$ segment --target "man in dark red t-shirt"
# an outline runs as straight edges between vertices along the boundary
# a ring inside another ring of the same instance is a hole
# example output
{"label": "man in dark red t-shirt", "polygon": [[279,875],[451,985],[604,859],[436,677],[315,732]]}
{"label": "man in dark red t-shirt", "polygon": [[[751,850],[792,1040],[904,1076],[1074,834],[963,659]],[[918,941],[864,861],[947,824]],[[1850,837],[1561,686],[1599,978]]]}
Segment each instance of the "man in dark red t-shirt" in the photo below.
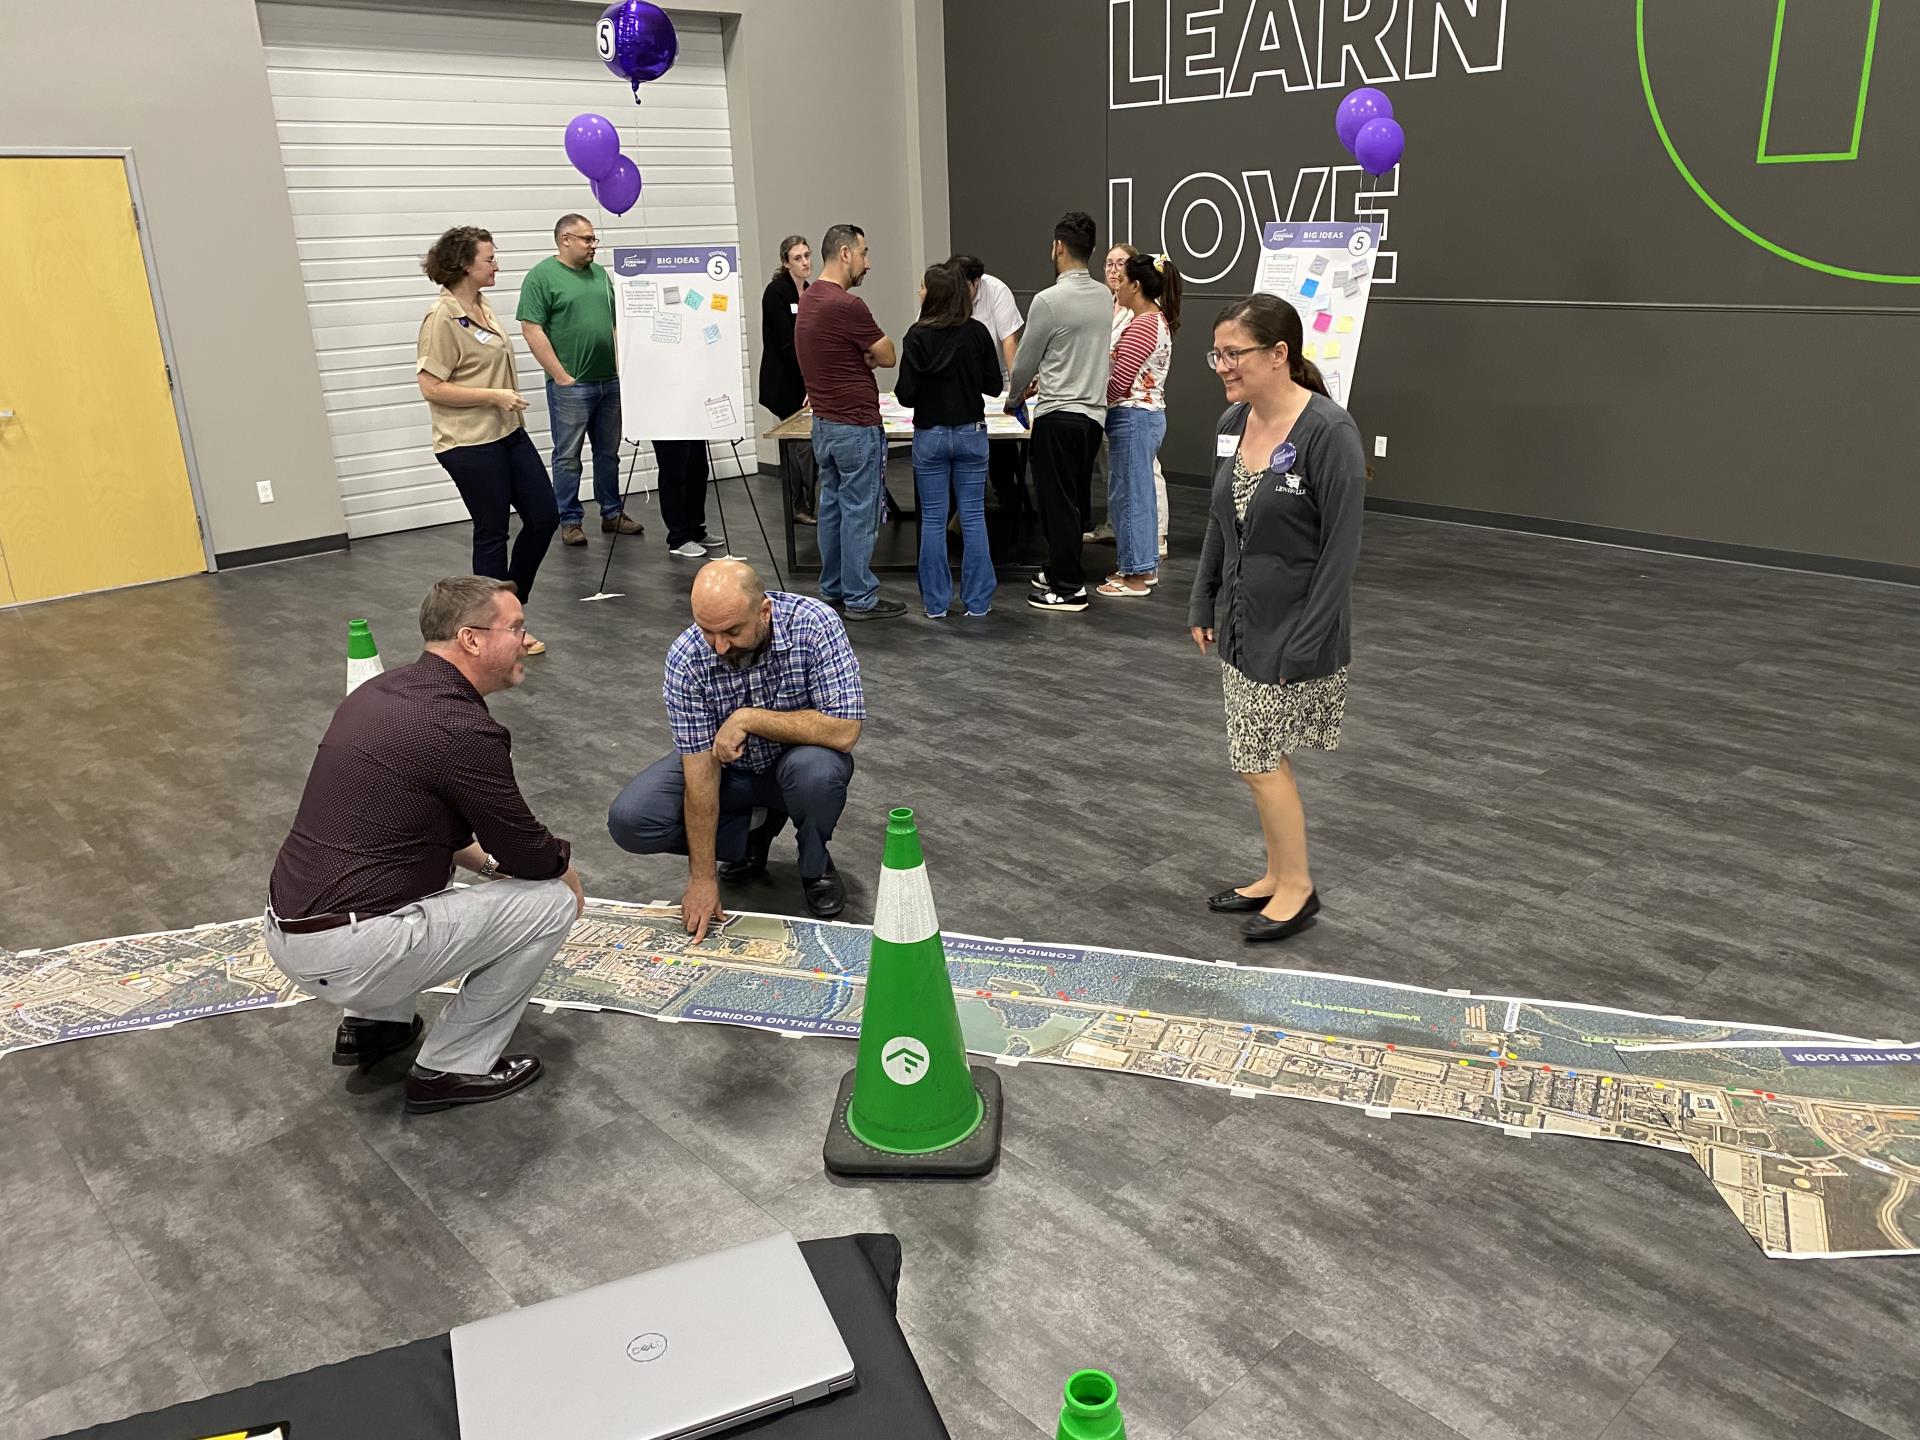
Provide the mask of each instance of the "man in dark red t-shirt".
{"label": "man in dark red t-shirt", "polygon": [[874,371],[897,364],[896,344],[882,331],[864,302],[851,293],[870,271],[869,246],[859,226],[842,224],[831,227],[819,248],[823,266],[819,279],[801,296],[795,327],[795,349],[813,413],[812,440],[818,471],[817,522],[821,561],[820,596],[830,604],[843,607],[847,620],[893,618],[906,613],[904,603],[881,598],[870,563],[877,532],[887,452]]}

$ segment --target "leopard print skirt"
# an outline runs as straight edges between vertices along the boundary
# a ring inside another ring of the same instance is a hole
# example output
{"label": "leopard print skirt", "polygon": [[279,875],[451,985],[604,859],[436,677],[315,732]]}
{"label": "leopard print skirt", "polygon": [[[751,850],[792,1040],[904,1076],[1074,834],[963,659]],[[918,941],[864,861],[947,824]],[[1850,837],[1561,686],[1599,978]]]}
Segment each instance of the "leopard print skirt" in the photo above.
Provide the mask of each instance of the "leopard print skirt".
{"label": "leopard print skirt", "polygon": [[1329,676],[1277,685],[1253,681],[1229,663],[1222,664],[1230,768],[1240,774],[1262,774],[1275,771],[1294,750],[1303,746],[1331,751],[1338,747],[1348,687],[1348,673],[1345,667]]}

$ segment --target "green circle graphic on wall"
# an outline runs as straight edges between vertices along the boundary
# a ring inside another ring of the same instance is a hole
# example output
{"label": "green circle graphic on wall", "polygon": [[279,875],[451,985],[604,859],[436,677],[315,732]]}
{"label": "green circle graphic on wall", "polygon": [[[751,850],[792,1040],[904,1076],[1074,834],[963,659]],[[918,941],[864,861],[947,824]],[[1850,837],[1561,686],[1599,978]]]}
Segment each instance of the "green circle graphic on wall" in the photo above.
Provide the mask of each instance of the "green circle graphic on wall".
{"label": "green circle graphic on wall", "polygon": [[[1760,234],[1725,208],[1691,171],[1670,136],[1656,99],[1648,62],[1646,35],[1646,13],[1648,0],[1635,0],[1636,45],[1642,89],[1653,125],[1666,152],[1678,172],[1699,199],[1726,224],[1749,241],[1772,254],[1803,267],[1835,277],[1879,284],[1920,285],[1920,274],[1881,273],[1840,266],[1798,253]],[[1874,8],[1876,19],[1879,6],[1877,0]]]}

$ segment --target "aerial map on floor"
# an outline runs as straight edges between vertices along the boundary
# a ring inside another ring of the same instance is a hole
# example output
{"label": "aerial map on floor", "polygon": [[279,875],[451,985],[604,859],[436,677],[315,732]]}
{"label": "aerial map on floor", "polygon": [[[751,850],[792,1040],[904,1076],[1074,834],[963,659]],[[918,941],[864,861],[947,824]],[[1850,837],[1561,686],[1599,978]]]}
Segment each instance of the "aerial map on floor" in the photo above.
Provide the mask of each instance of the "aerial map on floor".
{"label": "aerial map on floor", "polygon": [[[1822,1033],[1649,1015],[1572,1004],[1428,989],[1315,973],[1222,965],[1140,953],[947,934],[943,939],[968,1049],[1010,1065],[1042,1061],[1221,1087],[1243,1097],[1274,1095],[1352,1105],[1372,1116],[1423,1115],[1499,1126],[1515,1136],[1570,1135],[1634,1143],[1690,1154],[1768,1255],[1793,1258],[1920,1254],[1920,1046]],[[870,942],[867,927],[744,913],[694,946],[673,908],[591,901],[534,998],[545,1007],[619,1010],[672,1022],[719,1022],[798,1034],[857,1035]],[[0,1052],[305,1000],[269,961],[258,919],[17,954],[0,951]]]}

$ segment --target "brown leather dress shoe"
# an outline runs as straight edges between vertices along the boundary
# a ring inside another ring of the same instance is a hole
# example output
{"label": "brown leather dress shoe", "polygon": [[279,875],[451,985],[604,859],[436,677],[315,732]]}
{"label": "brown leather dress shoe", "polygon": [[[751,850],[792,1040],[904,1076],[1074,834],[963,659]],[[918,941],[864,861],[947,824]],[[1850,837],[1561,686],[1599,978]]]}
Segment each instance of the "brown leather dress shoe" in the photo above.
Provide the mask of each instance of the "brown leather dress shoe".
{"label": "brown leather dress shoe", "polygon": [[616,533],[624,535],[644,534],[644,525],[624,513],[611,518],[603,517],[600,526],[602,533]]}
{"label": "brown leather dress shoe", "polygon": [[568,524],[561,527],[560,538],[563,545],[573,547],[586,546],[587,539],[583,526],[579,524]]}
{"label": "brown leather dress shoe", "polygon": [[506,1097],[534,1083],[544,1071],[540,1060],[531,1054],[504,1055],[488,1074],[479,1075],[429,1071],[413,1065],[406,1082],[406,1111],[415,1114],[438,1112],[459,1105],[484,1103]]}
{"label": "brown leather dress shoe", "polygon": [[349,1016],[342,1019],[337,1029],[332,1061],[335,1066],[356,1066],[365,1070],[406,1049],[418,1039],[424,1027],[421,1017],[417,1016],[409,1023],[381,1021]]}

